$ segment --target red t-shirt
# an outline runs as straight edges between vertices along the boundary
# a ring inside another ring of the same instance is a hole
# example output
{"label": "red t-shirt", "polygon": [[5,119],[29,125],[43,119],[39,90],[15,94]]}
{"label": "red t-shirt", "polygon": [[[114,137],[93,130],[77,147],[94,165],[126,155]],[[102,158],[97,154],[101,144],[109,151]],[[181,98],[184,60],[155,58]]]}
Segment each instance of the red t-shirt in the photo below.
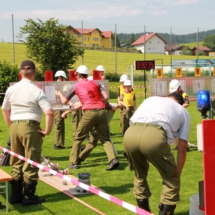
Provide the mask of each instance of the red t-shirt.
{"label": "red t-shirt", "polygon": [[101,96],[100,95],[101,91],[105,90],[104,87],[103,87],[95,81],[94,80],[82,79],[72,87],[69,90],[65,96],[69,101],[74,95],[77,95],[79,99],[82,104],[82,109],[84,110],[88,110],[105,108],[105,103],[101,100]]}

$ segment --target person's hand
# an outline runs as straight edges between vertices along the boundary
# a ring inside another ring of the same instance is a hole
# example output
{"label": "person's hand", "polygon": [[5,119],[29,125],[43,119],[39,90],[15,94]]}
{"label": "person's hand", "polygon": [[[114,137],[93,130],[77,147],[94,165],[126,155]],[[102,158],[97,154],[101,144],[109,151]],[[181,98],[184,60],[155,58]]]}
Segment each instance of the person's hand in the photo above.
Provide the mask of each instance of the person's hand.
{"label": "person's hand", "polygon": [[113,106],[111,110],[111,111],[115,112],[117,108],[115,107],[117,106]]}
{"label": "person's hand", "polygon": [[49,135],[43,130],[38,130],[39,134],[40,132],[43,138],[47,135]]}
{"label": "person's hand", "polygon": [[65,112],[64,111],[61,115],[62,118],[67,118],[67,113]]}
{"label": "person's hand", "polygon": [[129,111],[129,107],[127,105],[126,107],[126,111],[128,112]]}
{"label": "person's hand", "polygon": [[55,94],[59,99],[61,95],[62,95],[60,91],[56,90],[55,93]]}

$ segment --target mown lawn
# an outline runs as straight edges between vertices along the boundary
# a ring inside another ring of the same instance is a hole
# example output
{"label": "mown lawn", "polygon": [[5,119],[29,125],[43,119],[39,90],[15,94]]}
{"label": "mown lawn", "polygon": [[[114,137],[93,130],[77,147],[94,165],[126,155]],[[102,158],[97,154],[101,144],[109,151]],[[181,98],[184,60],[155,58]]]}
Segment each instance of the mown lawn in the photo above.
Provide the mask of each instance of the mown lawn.
{"label": "mown lawn", "polygon": [[[136,202],[133,196],[133,176],[134,172],[130,172],[127,167],[127,162],[123,155],[123,138],[120,134],[119,121],[119,111],[117,110],[111,123],[111,127],[112,139],[118,152],[117,156],[120,161],[119,169],[109,172],[104,169],[108,166],[107,157],[100,142],[98,145],[92,152],[89,157],[78,170],[70,170],[70,174],[76,176],[82,172],[89,172],[91,175],[90,180],[92,184],[100,188],[109,194],[121,199],[132,204],[136,205]],[[40,181],[39,182],[36,193],[40,196],[45,197],[47,201],[41,205],[36,205],[28,207],[23,207],[18,204],[16,205],[9,205],[9,214],[14,215],[22,214],[35,215],[39,214],[44,215],[63,214],[67,215],[72,214],[82,215],[89,214],[97,214],[97,213],[88,208],[55,189]],[[191,150],[187,155],[187,160],[181,178],[181,201],[177,206],[175,214],[185,215],[189,215],[190,199],[189,201],[191,195],[198,193],[198,181],[203,180],[203,171],[202,152],[200,152],[195,148],[191,148]],[[44,138],[43,149],[43,154],[46,157],[50,157],[53,163],[59,162],[60,169],[66,168],[68,165],[68,160],[73,140],[72,137],[72,131],[71,118],[69,117],[66,121],[66,139],[65,144],[67,148],[64,150],[53,150],[54,140],[54,129],[49,136]],[[126,215],[133,214],[133,213],[98,196],[93,194],[89,195],[83,195],[77,196],[79,199],[89,204],[104,213],[110,215],[121,214]],[[151,165],[148,177],[148,181],[151,189],[152,195],[150,199],[150,205],[153,214],[158,214],[158,205],[160,200],[161,186],[162,186],[160,176],[153,166]],[[201,121],[200,113],[196,110],[196,103],[192,101],[190,107],[187,109],[191,116],[190,139],[188,140],[192,143],[197,144],[196,125],[202,122]],[[2,132],[0,132],[0,146],[6,146],[9,134],[9,129],[3,119],[2,113],[0,111],[0,128]],[[10,173],[12,167],[8,166],[0,167],[9,173]],[[4,197],[0,194],[0,200],[3,204],[5,202]],[[138,98],[138,105],[143,101],[143,97]],[[111,102],[116,102],[116,99],[111,99]],[[43,119],[42,127],[44,127],[44,117]],[[176,155],[176,151],[172,152]]]}
{"label": "mown lawn", "polygon": [[[107,73],[117,73],[119,74],[128,73],[132,65],[134,65],[134,61],[139,60],[144,60],[144,54],[137,53],[113,52],[104,51],[90,50],[85,50],[84,58],[79,57],[77,61],[73,66],[73,68],[76,68],[84,62],[84,63],[89,69],[92,74],[93,69],[94,71],[98,65],[102,64],[105,68]],[[14,56],[13,53],[13,47],[12,43],[0,43],[0,59],[8,61],[13,63],[13,55],[15,58],[15,63],[19,66],[22,61],[27,58],[26,53],[25,45],[16,43],[14,45]],[[154,59],[157,66],[158,65],[170,65],[171,57],[170,55],[158,54],[145,54],[146,60],[150,60]],[[196,56],[195,56],[172,55],[172,60],[177,59],[196,59]],[[214,59],[214,57],[204,56],[199,56],[199,59]]]}

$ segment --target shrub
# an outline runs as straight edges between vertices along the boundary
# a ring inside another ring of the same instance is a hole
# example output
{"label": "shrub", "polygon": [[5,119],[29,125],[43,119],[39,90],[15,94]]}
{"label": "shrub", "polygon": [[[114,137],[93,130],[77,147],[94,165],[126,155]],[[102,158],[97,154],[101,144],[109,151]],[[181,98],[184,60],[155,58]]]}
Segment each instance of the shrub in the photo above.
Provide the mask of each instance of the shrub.
{"label": "shrub", "polygon": [[12,63],[4,61],[2,63],[0,60],[0,90],[1,92],[5,92],[8,87],[10,82],[17,82],[19,80],[19,76],[18,75],[19,69],[17,65],[13,65]]}
{"label": "shrub", "polygon": [[106,79],[110,81],[108,82],[118,82],[120,78],[119,74],[107,73],[105,73]]}

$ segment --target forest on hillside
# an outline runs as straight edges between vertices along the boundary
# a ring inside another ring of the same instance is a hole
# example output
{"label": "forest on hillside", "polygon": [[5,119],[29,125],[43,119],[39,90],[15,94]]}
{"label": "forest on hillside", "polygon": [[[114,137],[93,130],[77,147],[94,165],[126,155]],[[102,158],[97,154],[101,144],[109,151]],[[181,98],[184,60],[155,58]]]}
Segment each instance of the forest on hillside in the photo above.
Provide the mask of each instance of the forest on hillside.
{"label": "forest on hillside", "polygon": [[[206,37],[211,36],[215,34],[215,29],[213,30],[211,30],[198,32],[198,36],[197,33],[197,32],[184,35],[178,35],[172,34],[171,37],[171,44],[176,44],[189,43],[196,42],[198,38],[198,41],[203,41]],[[125,33],[121,33],[117,34],[118,39],[119,37],[120,43],[123,43],[130,42],[130,41],[133,36],[133,40],[135,37],[135,40],[139,38],[140,36],[144,35],[144,31],[143,33],[129,33],[131,34]],[[148,33],[156,33],[160,35],[163,39],[167,41],[168,44],[170,44],[170,34],[166,33],[152,32],[145,32]]]}

